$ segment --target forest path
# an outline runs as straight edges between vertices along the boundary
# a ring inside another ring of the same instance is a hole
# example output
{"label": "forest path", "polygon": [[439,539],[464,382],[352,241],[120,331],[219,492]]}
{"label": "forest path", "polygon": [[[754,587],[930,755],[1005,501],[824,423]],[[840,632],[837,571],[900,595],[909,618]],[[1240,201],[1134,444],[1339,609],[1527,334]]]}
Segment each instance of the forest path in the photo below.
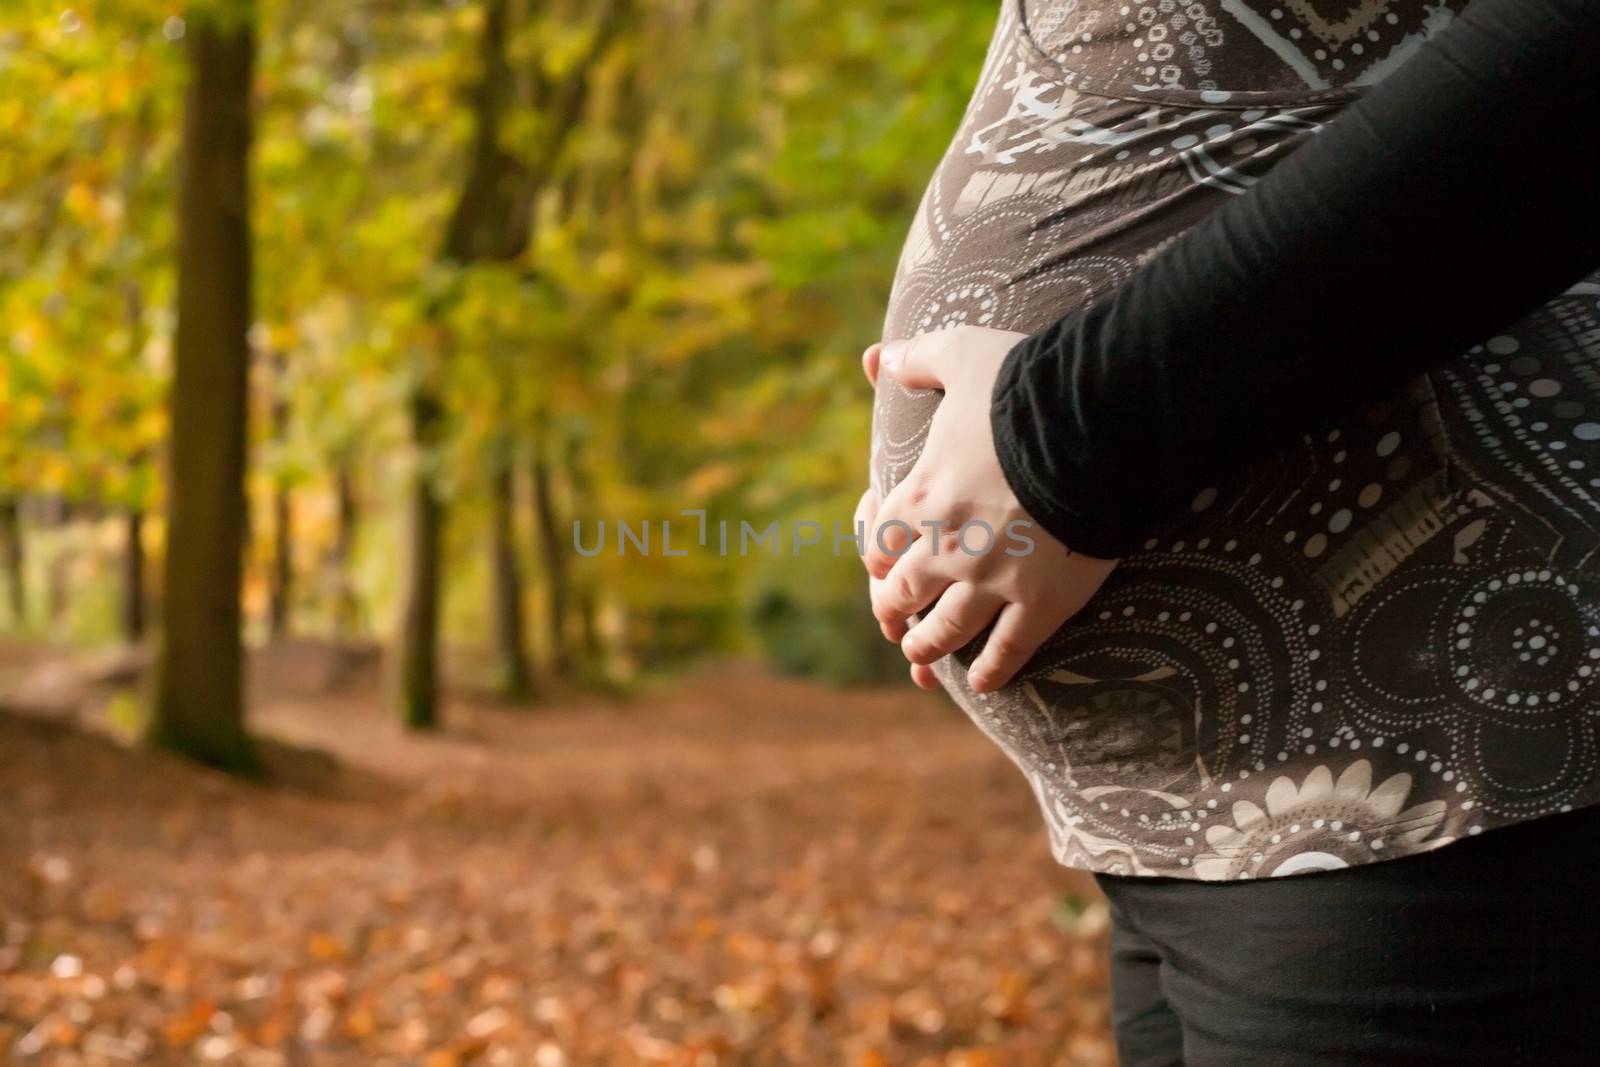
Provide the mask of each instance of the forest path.
{"label": "forest path", "polygon": [[306,681],[305,654],[256,657],[252,728],[270,740],[271,784],[240,783],[165,755],[133,749],[70,720],[67,704],[100,707],[78,676],[117,677],[118,669],[15,643],[0,646],[0,707],[15,690],[58,695],[0,719],[0,1058],[20,1064],[460,1065],[967,1065],[1093,1065],[1113,1062],[1105,1025],[1104,914],[1086,877],[1054,867],[1034,803],[1022,778],[954,709],[907,688],[838,691],[734,665],[705,670],[627,701],[586,697],[520,711],[457,698],[436,736],[404,735],[380,709],[374,670],[363,670],[336,691]]}

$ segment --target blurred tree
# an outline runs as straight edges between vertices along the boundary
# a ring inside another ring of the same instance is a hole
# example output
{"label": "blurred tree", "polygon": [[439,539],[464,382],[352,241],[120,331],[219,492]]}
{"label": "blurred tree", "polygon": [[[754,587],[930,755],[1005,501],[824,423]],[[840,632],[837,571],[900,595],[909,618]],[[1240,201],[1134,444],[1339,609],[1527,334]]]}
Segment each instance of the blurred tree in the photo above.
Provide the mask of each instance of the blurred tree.
{"label": "blurred tree", "polygon": [[335,534],[328,557],[335,635],[347,639],[356,634],[360,626],[360,605],[350,573],[350,561],[353,554],[360,513],[354,482],[354,459],[348,451],[335,456]]}
{"label": "blurred tree", "polygon": [[[433,333],[436,342],[430,365],[417,370],[408,401],[412,439],[418,457],[410,491],[408,564],[398,654],[401,713],[405,724],[415,729],[437,725],[440,594],[440,557],[443,511],[434,469],[445,413],[437,364],[446,346],[443,326]],[[512,83],[507,58],[509,0],[485,0],[479,41],[477,82],[472,93],[473,142],[465,181],[446,230],[441,257],[448,266],[463,266],[481,258],[515,258],[526,242],[526,215],[517,198],[516,161],[501,144],[501,127]]]}
{"label": "blurred tree", "polygon": [[244,726],[241,591],[245,505],[246,413],[251,315],[251,259],[248,181],[255,15],[252,0],[190,8],[185,27],[191,76],[186,92],[179,190],[178,318],[174,354],[167,545],[162,602],[162,634],[148,734],[152,741],[213,765],[238,770],[254,768],[255,754]]}
{"label": "blurred tree", "polygon": [[[534,205],[556,177],[566,143],[583,116],[591,71],[625,23],[631,0],[608,0],[597,17],[585,18],[582,4],[558,5],[552,24],[538,23],[522,41],[532,43],[534,53],[513,67],[511,47],[527,13],[517,0],[485,0],[478,52],[478,78],[472,93],[473,136],[464,184],[447,225],[440,258],[444,266],[457,269],[431,309],[435,324],[433,362],[417,374],[410,399],[412,435],[421,457],[411,492],[411,548],[399,651],[402,716],[409,726],[425,729],[437,723],[440,574],[439,559],[443,509],[429,464],[439,447],[445,412],[441,365],[444,351],[453,347],[452,312],[459,314],[465,281],[461,270],[480,263],[515,263],[531,244]],[[524,696],[529,684],[522,595],[512,539],[509,445],[497,435],[489,450],[491,505],[497,511],[491,523],[497,674],[509,695]],[[576,50],[559,56],[537,50],[541,39],[576,25],[586,39]]]}
{"label": "blurred tree", "polygon": [[20,628],[25,623],[27,606],[24,560],[24,547],[19,516],[18,500],[13,496],[0,497],[0,557],[8,586],[8,605],[13,624]]}
{"label": "blurred tree", "polygon": [[547,632],[549,637],[551,666],[557,674],[570,675],[577,658],[569,624],[571,604],[566,532],[558,517],[546,436],[536,432],[532,441],[530,469],[533,511],[546,587]]}
{"label": "blurred tree", "polygon": [[515,529],[516,500],[515,455],[509,435],[501,435],[490,450],[489,461],[493,466],[490,491],[492,568],[491,595],[496,632],[494,636],[497,665],[496,685],[502,700],[521,701],[533,697],[533,676],[527,651],[525,617],[523,606],[524,587],[516,548]]}
{"label": "blurred tree", "polygon": [[[272,534],[271,575],[269,585],[269,631],[274,638],[281,638],[289,632],[294,589],[293,542],[291,484],[286,472],[278,470],[272,479]],[[264,354],[269,413],[268,420],[272,437],[280,446],[286,444],[290,431],[290,405],[286,352],[277,348],[270,348]]]}
{"label": "blurred tree", "polygon": [[138,645],[144,638],[146,626],[146,602],[145,579],[146,557],[144,545],[144,512],[136,509],[128,512],[124,518],[122,565],[122,594],[119,618],[123,640],[130,645]]}

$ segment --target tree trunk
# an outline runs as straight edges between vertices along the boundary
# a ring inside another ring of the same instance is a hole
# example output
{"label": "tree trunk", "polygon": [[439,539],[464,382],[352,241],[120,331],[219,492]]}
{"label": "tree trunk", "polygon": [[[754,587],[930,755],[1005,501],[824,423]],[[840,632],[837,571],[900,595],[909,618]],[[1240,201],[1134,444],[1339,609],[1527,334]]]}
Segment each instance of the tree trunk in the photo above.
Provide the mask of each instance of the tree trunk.
{"label": "tree trunk", "polygon": [[[273,558],[269,589],[269,631],[272,637],[281,638],[289,632],[292,609],[293,585],[292,512],[291,489],[281,472],[273,481]],[[287,361],[285,353],[275,351],[269,360],[271,401],[270,412],[272,434],[280,446],[286,442],[290,412],[287,394]]]}
{"label": "tree trunk", "polygon": [[[515,262],[530,246],[533,205],[547,185],[565,143],[580,120],[587,95],[590,69],[618,32],[632,0],[612,0],[603,11],[586,54],[579,56],[559,83],[548,81],[535,65],[531,72],[540,86],[529,102],[547,123],[534,149],[513,153],[501,143],[503,121],[514,100],[519,79],[509,63],[510,43],[516,29],[509,0],[486,0],[478,53],[480,69],[470,96],[474,127],[465,180],[447,225],[439,257],[444,264],[458,268],[485,261]],[[411,556],[400,652],[400,696],[404,720],[409,726],[427,728],[437,723],[437,651],[440,570],[438,555],[443,512],[425,465],[413,487]],[[425,373],[413,396],[413,431],[425,463],[430,463],[442,413],[437,383]],[[445,301],[430,310],[443,330]]]}
{"label": "tree trunk", "polygon": [[495,449],[491,496],[492,518],[492,598],[496,643],[497,685],[500,696],[507,701],[525,701],[533,695],[533,681],[527,652],[522,578],[515,543],[515,480],[511,448],[503,444]]}
{"label": "tree trunk", "polygon": [[[592,569],[584,568],[571,582],[571,596],[576,602],[579,630],[575,644],[570,638],[568,659],[574,676],[605,685],[613,681],[618,657],[614,655],[616,649],[608,647],[608,639],[602,628],[602,614],[605,598]],[[592,499],[594,495],[590,477],[579,457],[579,444],[576,440],[568,442],[563,457],[563,468],[568,474],[572,498],[576,503]]]}
{"label": "tree trunk", "polygon": [[274,534],[273,568],[269,599],[269,630],[273,638],[283,637],[288,633],[292,608],[293,582],[292,540],[291,533],[292,511],[290,489],[280,481],[275,485],[273,498]]}
{"label": "tree trunk", "polygon": [[8,602],[12,624],[19,627],[24,623],[26,613],[25,556],[19,516],[19,506],[16,497],[0,497],[0,562],[3,566],[8,586]]}
{"label": "tree trunk", "polygon": [[571,600],[564,533],[561,529],[556,508],[549,466],[543,445],[537,443],[533,453],[532,476],[535,517],[546,591],[547,627],[550,638],[551,667],[560,676],[569,677],[575,674],[568,622]]}
{"label": "tree trunk", "polygon": [[[438,387],[428,368],[420,372],[411,397],[413,441],[417,464],[410,492],[410,550],[398,656],[398,696],[402,721],[410,728],[428,729],[438,725],[438,642],[440,598],[440,545],[444,517],[432,470],[443,413]],[[481,70],[472,97],[475,130],[467,177],[449,221],[439,258],[448,265],[462,266],[493,255],[510,240],[509,259],[519,254],[526,241],[527,215],[499,210],[513,162],[499,145],[499,122],[510,86],[506,58],[507,36],[507,0],[487,0],[479,47]],[[442,323],[443,306],[430,309]]]}
{"label": "tree trunk", "polygon": [[351,458],[346,455],[340,457],[335,470],[336,515],[336,531],[331,560],[335,634],[341,638],[349,638],[359,630],[359,608],[350,569],[359,514],[359,503],[356,497]]}
{"label": "tree trunk", "polygon": [[25,579],[25,564],[24,548],[19,517],[18,500],[14,497],[0,497],[0,554],[8,585],[10,616],[13,625],[20,628],[25,622],[27,601]]}
{"label": "tree trunk", "polygon": [[440,597],[440,551],[443,523],[443,507],[438,498],[433,469],[442,413],[438,400],[431,390],[419,387],[411,398],[412,434],[417,454],[410,492],[410,524],[411,538],[399,654],[399,699],[403,724],[414,729],[431,729],[438,725],[438,644]]}
{"label": "tree trunk", "polygon": [[124,641],[131,646],[142,642],[145,630],[145,587],[144,583],[145,555],[143,544],[144,512],[134,508],[124,518],[124,549],[122,557],[122,580],[120,610],[120,621]]}
{"label": "tree trunk", "polygon": [[[146,564],[143,536],[146,502],[142,499],[128,501],[123,517],[122,577],[119,608],[119,621],[124,642],[133,647],[144,640],[147,619]],[[136,281],[126,281],[123,286],[124,308],[129,334],[128,357],[130,364],[138,364],[146,342],[147,334],[143,288]],[[124,186],[131,192],[135,185],[137,168],[142,166],[142,157],[130,154],[129,173]],[[136,469],[151,461],[149,453],[142,447],[128,458],[130,465]]]}
{"label": "tree trunk", "polygon": [[248,176],[254,12],[241,0],[224,15],[195,15],[186,34],[191,77],[186,91],[179,189],[178,315],[172,384],[169,495],[162,601],[162,634],[148,734],[150,740],[212,765],[235,770],[255,769],[255,754],[244,725],[241,598],[251,273]]}

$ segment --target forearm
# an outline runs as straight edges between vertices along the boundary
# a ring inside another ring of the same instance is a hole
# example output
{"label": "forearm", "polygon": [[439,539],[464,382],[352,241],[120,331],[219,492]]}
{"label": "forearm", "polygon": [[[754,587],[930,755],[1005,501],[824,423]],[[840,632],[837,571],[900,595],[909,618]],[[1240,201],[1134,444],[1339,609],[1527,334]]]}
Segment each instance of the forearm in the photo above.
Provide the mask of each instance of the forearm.
{"label": "forearm", "polygon": [[1339,416],[1404,379],[1458,354],[1600,264],[1600,58],[1600,4],[1578,0],[1477,0],[1456,22],[1245,194],[1219,209],[1105,298],[1022,342],[1009,356],[996,383],[992,420],[1002,468],[1026,509],[1067,545],[1091,555],[1117,557],[1219,475]]}

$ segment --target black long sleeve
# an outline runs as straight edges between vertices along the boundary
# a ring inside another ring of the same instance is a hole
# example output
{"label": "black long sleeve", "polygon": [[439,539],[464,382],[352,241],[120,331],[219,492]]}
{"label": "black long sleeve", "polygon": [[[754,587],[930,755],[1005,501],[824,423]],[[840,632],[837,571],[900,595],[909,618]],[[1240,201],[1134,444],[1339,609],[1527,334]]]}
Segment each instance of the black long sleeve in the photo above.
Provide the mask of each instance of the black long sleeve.
{"label": "black long sleeve", "polygon": [[1600,0],[1476,0],[1453,23],[1252,188],[1206,218],[1103,299],[1023,341],[1007,356],[995,388],[992,423],[1001,466],[1024,508],[1068,546],[1091,555],[1116,558],[1220,474],[1265,454],[1491,335],[1600,265]]}

